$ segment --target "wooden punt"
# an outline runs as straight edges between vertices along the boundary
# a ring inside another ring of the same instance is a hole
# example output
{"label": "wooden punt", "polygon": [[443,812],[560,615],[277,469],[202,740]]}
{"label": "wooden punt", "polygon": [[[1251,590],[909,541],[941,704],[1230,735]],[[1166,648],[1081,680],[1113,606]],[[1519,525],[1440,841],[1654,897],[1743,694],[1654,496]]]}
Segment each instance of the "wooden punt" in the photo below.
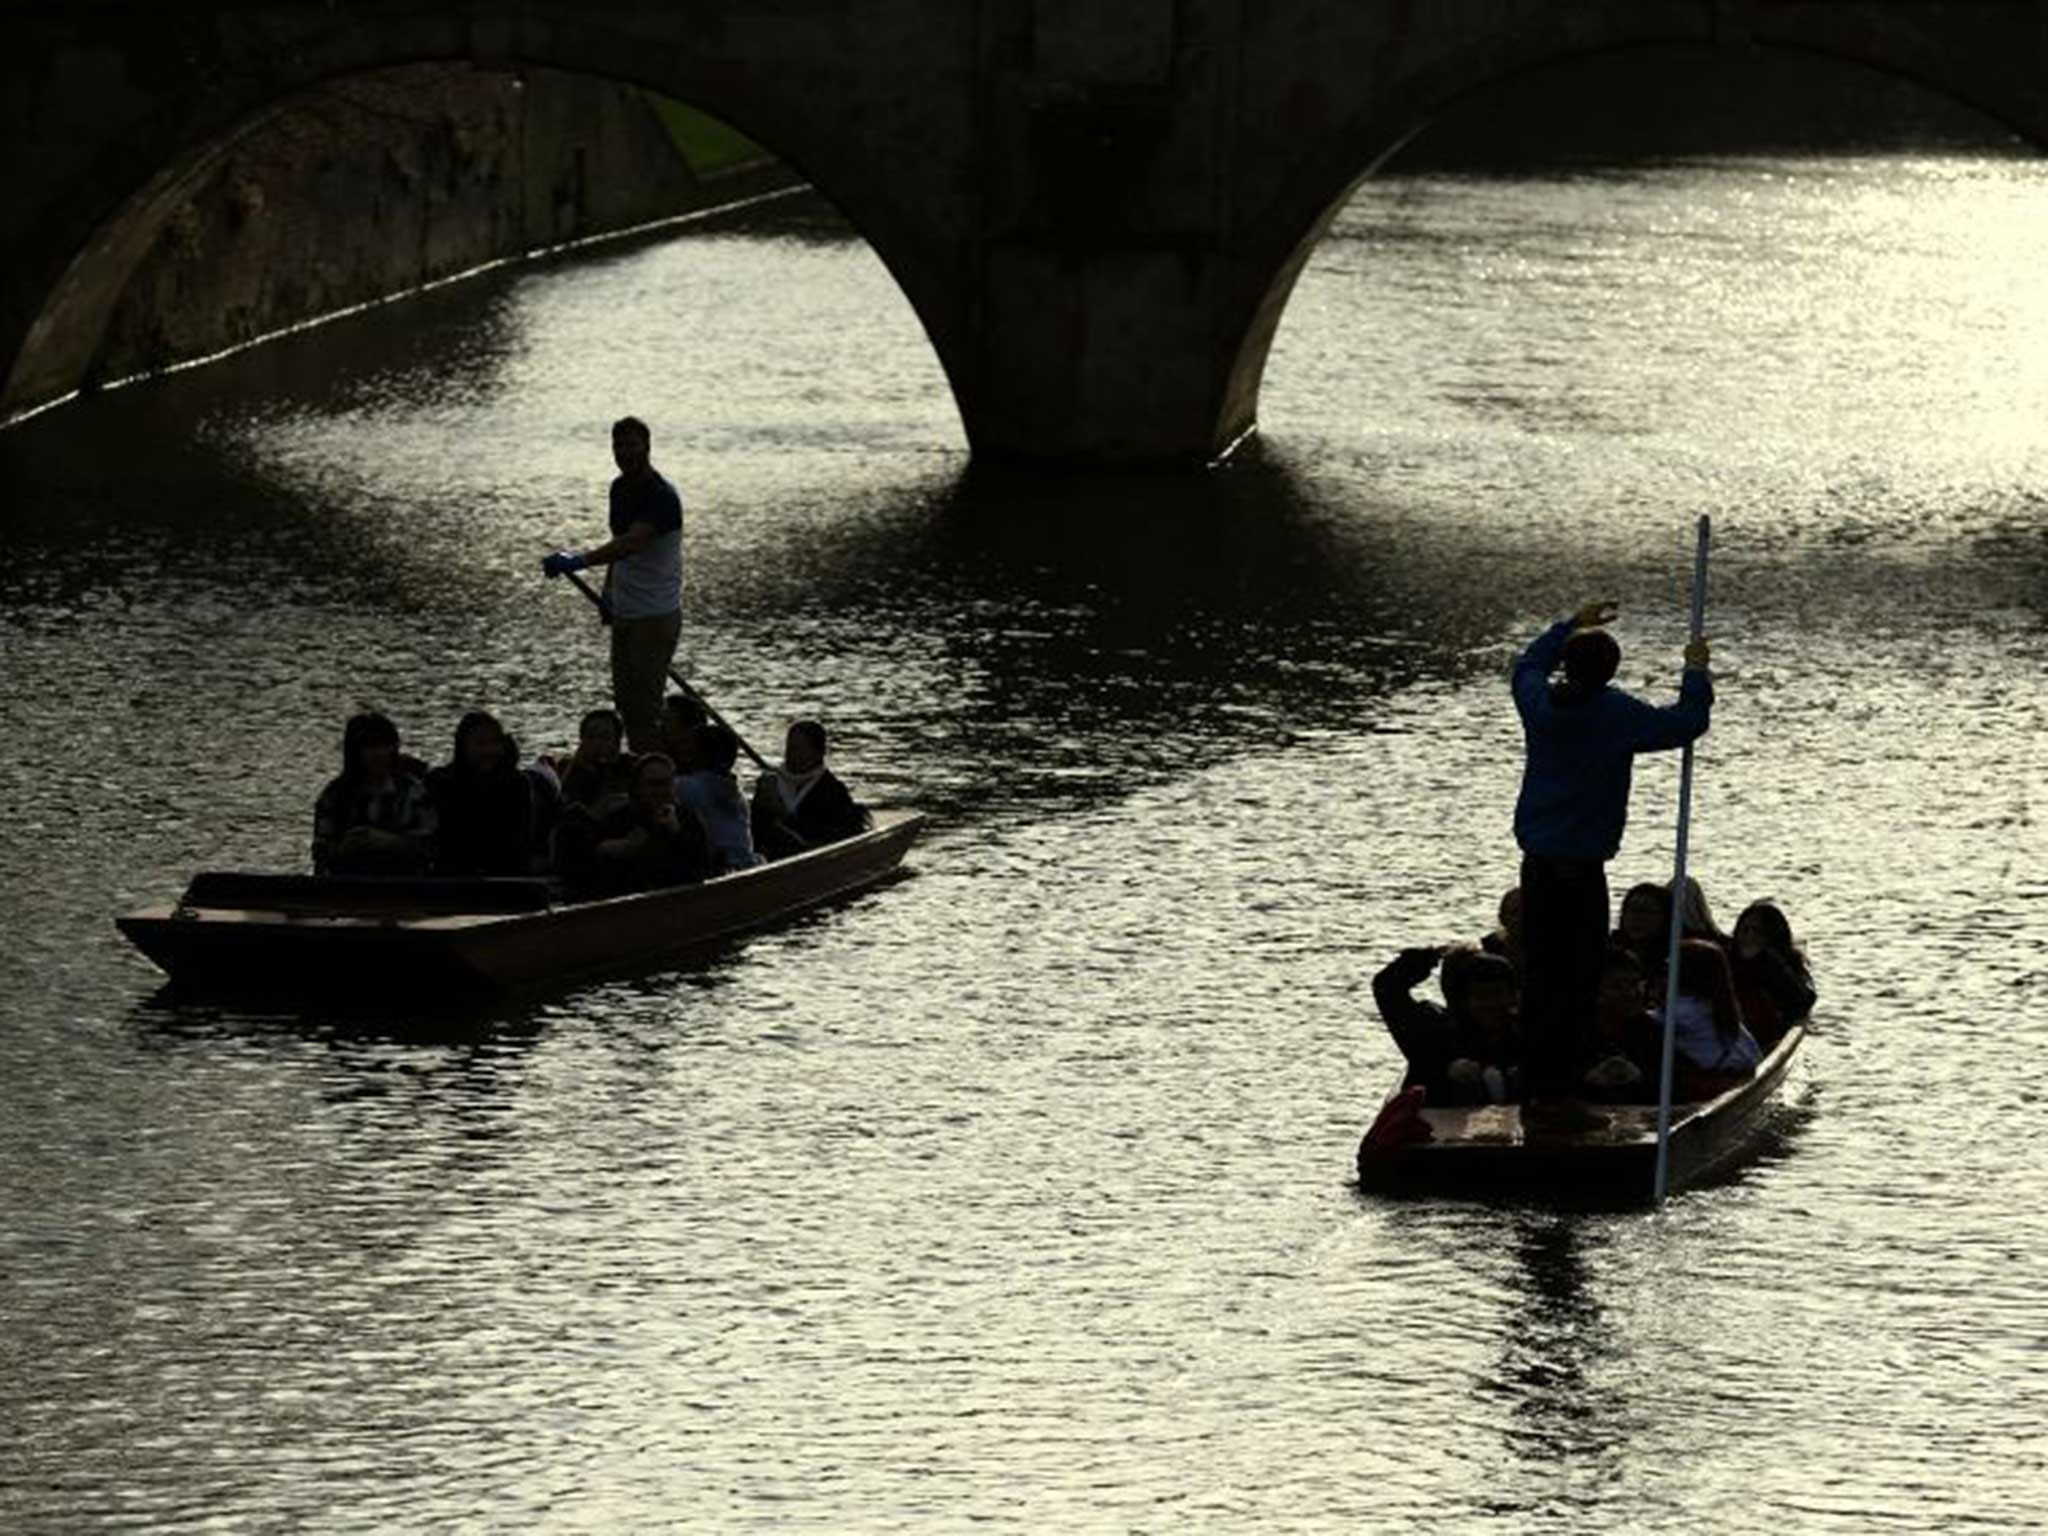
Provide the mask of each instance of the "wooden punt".
{"label": "wooden punt", "polygon": [[[1608,1123],[1594,1130],[1526,1132],[1520,1106],[1422,1109],[1431,1138],[1386,1150],[1360,1145],[1358,1167],[1361,1187],[1374,1192],[1535,1197],[1568,1203],[1611,1204],[1647,1203],[1653,1195],[1657,1110],[1655,1106],[1598,1106]],[[1672,1191],[1702,1183],[1730,1170],[1752,1151],[1766,1129],[1772,1105],[1807,1031],[1802,1021],[1794,1025],[1762,1061],[1754,1076],[1709,1101],[1672,1106],[1668,1182]]]}
{"label": "wooden punt", "polygon": [[565,903],[545,880],[330,879],[305,876],[210,872],[196,876],[179,902],[119,917],[116,926],[184,990],[334,995],[526,989],[649,968],[870,886],[897,868],[926,819],[913,811],[877,811],[866,833],[762,866],[700,883],[588,902]]}

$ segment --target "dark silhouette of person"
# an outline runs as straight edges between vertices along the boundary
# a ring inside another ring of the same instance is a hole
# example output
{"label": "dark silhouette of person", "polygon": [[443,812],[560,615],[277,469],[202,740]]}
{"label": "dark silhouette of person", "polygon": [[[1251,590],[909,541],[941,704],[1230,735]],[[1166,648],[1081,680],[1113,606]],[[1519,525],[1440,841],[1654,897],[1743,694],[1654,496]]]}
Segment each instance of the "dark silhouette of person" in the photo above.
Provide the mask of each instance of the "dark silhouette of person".
{"label": "dark silhouette of person", "polygon": [[1619,849],[1625,826],[1634,755],[1684,746],[1708,730],[1713,695],[1706,638],[1688,643],[1678,701],[1667,708],[1651,705],[1611,685],[1622,652],[1606,626],[1616,615],[1611,605],[1595,601],[1540,634],[1521,655],[1512,673],[1511,689],[1524,729],[1527,757],[1513,825],[1522,852],[1524,1091],[1530,1104],[1557,1103],[1572,1097],[1579,1031],[1593,1017],[1610,919],[1605,864]]}
{"label": "dark silhouette of person", "polygon": [[859,834],[871,827],[871,817],[827,765],[828,738],[824,726],[814,719],[795,721],[787,731],[783,765],[760,776],[751,805],[755,845],[772,860]]}
{"label": "dark silhouette of person", "polygon": [[520,876],[530,872],[535,846],[535,800],[533,786],[519,765],[519,749],[494,715],[484,711],[470,711],[457,724],[451,761],[433,769],[426,778],[437,817],[435,868],[437,874],[461,876]]}
{"label": "dark silhouette of person", "polygon": [[437,817],[424,778],[424,764],[403,753],[396,724],[379,712],[363,712],[349,718],[344,729],[341,773],[324,787],[316,801],[312,859],[317,875],[416,875],[426,873],[432,854]]}
{"label": "dark silhouette of person", "polygon": [[710,859],[702,831],[693,817],[678,813],[674,796],[674,765],[664,754],[644,754],[634,761],[632,799],[599,818],[576,806],[564,814],[555,839],[557,871],[571,895],[579,899],[634,893],[702,880],[710,873]]}
{"label": "dark silhouette of person", "polygon": [[659,749],[662,694],[681,631],[683,505],[675,486],[651,466],[651,432],[645,422],[628,415],[612,425],[612,450],[619,472],[609,490],[609,540],[587,551],[557,550],[542,559],[543,572],[551,578],[594,565],[607,565],[605,592],[611,635],[611,666],[614,700],[635,754]]}

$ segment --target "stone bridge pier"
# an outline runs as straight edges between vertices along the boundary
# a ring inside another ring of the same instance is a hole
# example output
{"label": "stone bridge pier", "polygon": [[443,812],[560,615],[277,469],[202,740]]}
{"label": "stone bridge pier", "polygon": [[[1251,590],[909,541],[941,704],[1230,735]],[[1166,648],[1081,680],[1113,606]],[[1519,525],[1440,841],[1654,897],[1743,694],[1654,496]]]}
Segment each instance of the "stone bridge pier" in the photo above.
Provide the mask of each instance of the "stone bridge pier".
{"label": "stone bridge pier", "polygon": [[31,0],[9,10],[10,47],[0,67],[10,198],[0,214],[0,367],[8,412],[62,396],[88,378],[112,301],[193,180],[239,134],[317,84],[401,64],[453,60],[584,72],[651,87],[728,120],[802,171],[860,230],[896,277],[944,365],[976,455],[1071,466],[1205,464],[1253,430],[1266,351],[1306,255],[1356,182],[1434,116],[1495,81],[1577,55],[1634,48],[1778,47],[1832,56],[1916,79],[2048,144],[2048,4],[2035,0],[875,0],[705,0],[662,6],[615,0],[363,0],[355,3]]}

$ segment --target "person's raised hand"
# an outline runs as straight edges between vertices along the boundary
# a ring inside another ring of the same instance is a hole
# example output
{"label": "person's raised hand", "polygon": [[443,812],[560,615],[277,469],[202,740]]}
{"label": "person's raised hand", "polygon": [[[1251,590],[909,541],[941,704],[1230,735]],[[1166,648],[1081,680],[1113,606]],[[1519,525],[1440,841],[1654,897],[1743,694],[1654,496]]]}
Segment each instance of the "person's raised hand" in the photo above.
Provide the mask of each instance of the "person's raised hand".
{"label": "person's raised hand", "polygon": [[1710,665],[1710,645],[1709,638],[1703,635],[1688,642],[1684,650],[1684,664],[1687,669],[1708,670]]}
{"label": "person's raised hand", "polygon": [[1612,623],[1617,616],[1617,609],[1610,600],[1594,600],[1584,604],[1571,616],[1574,629],[1602,627]]}
{"label": "person's raised hand", "polygon": [[573,551],[557,550],[544,557],[541,563],[544,574],[551,579],[567,573],[583,569],[587,563],[582,554]]}

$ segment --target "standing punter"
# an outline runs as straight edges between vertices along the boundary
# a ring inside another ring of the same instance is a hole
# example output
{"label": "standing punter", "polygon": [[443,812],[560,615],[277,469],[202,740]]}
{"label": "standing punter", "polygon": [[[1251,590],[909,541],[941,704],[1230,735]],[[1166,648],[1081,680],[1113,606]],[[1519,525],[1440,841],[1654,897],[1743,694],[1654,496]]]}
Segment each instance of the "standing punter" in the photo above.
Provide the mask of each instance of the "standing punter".
{"label": "standing punter", "polygon": [[[1605,864],[1618,850],[1626,820],[1634,754],[1682,747],[1708,730],[1713,695],[1706,639],[1688,643],[1678,702],[1670,707],[1655,707],[1611,686],[1622,652],[1605,627],[1616,617],[1612,605],[1594,601],[1537,637],[1517,661],[1510,686],[1525,732],[1527,758],[1513,823],[1522,858],[1524,1083],[1528,1102],[1559,1102],[1569,1097],[1579,1030],[1594,1016],[1609,916]],[[1564,680],[1549,681],[1561,661]]]}
{"label": "standing punter", "polygon": [[594,565],[607,565],[605,591],[611,626],[611,670],[615,706],[624,721],[631,750],[639,754],[659,750],[661,706],[666,676],[677,648],[681,622],[682,503],[676,488],[650,465],[651,437],[647,423],[628,415],[612,425],[612,451],[620,472],[609,491],[609,541],[584,552],[556,551],[543,558],[542,567],[549,578]]}

